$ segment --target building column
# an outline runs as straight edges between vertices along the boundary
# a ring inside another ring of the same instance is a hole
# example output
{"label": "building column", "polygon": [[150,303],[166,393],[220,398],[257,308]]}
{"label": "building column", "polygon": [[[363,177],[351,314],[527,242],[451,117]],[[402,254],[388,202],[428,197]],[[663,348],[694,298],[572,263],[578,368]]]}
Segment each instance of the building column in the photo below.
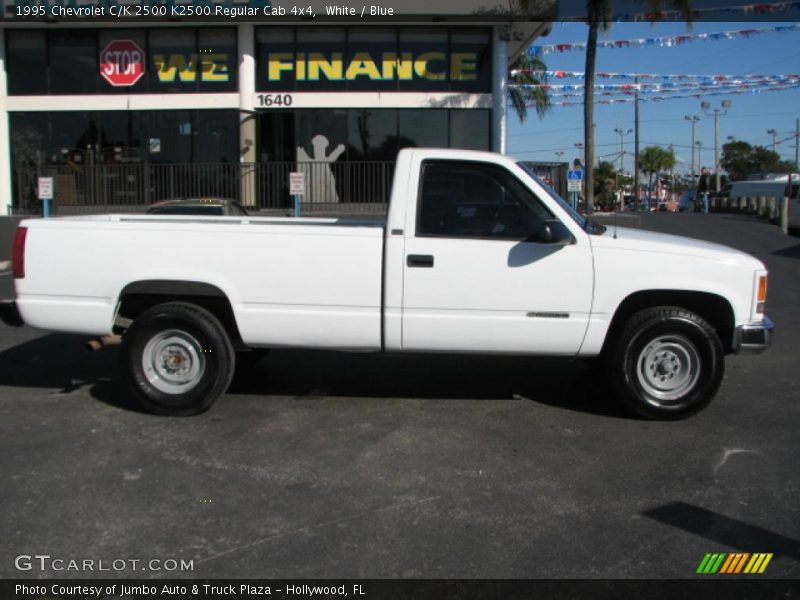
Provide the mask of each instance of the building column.
{"label": "building column", "polygon": [[238,29],[238,53],[239,67],[238,72],[240,136],[239,136],[241,172],[241,196],[239,200],[243,205],[252,208],[256,207],[256,174],[255,167],[248,166],[257,162],[257,130],[254,109],[254,97],[256,90],[255,59],[255,32],[253,24],[239,24]]}
{"label": "building column", "polygon": [[492,128],[492,151],[507,154],[507,117],[508,53],[508,46],[507,41],[508,31],[506,26],[495,26],[493,32],[492,52],[493,56],[492,77],[492,95],[493,103],[491,124]]}
{"label": "building column", "polygon": [[0,28],[0,216],[9,214],[9,208],[12,203],[12,184],[11,180],[12,174],[10,148],[10,134],[9,117],[6,107],[7,88],[4,29]]}

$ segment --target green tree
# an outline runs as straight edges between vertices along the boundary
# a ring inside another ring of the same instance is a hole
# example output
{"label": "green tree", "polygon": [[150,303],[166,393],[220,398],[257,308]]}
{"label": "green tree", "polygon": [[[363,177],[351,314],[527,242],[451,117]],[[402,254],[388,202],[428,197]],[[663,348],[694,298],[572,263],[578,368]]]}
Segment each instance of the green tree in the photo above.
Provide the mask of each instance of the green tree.
{"label": "green tree", "polygon": [[648,146],[641,151],[639,159],[640,167],[649,177],[648,189],[652,190],[654,177],[658,182],[660,173],[674,168],[676,161],[673,151],[656,146]]}
{"label": "green tree", "polygon": [[[585,164],[592,165],[594,161],[594,88],[596,65],[597,40],[599,30],[605,32],[609,30],[613,16],[613,5],[612,0],[587,0],[587,23],[588,27],[585,68],[584,109],[584,124]],[[672,8],[681,12],[687,24],[692,24],[692,12],[690,0],[666,0]],[[587,212],[591,213],[593,209],[593,193],[592,170],[587,168],[586,195]],[[661,11],[664,5],[664,0],[645,0],[652,13],[656,14]]]}
{"label": "green tree", "polygon": [[[544,117],[552,108],[548,89],[540,87],[509,87],[509,93],[510,101],[520,121],[524,123],[528,114],[528,107],[533,106],[540,118]],[[511,84],[524,86],[533,85],[542,85],[547,83],[547,76],[543,73],[532,74],[536,71],[544,71],[548,68],[540,58],[523,53],[516,59],[511,68],[512,75],[510,79]]]}
{"label": "green tree", "polygon": [[723,151],[720,164],[728,173],[732,181],[746,180],[751,173],[789,173],[795,170],[793,162],[781,160],[778,154],[762,146],[753,146],[747,142],[737,140],[723,145]]}

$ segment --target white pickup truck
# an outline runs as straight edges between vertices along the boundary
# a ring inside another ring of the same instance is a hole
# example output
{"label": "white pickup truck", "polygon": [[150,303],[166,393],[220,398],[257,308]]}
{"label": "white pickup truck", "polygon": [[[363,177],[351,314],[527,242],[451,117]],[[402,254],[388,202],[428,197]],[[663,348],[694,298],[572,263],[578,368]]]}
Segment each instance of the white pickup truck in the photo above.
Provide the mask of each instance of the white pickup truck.
{"label": "white pickup truck", "polygon": [[440,149],[407,149],[399,153],[386,223],[304,218],[217,217],[112,215],[26,220],[17,229],[12,257],[17,300],[2,305],[5,322],[86,334],[121,336],[122,373],[143,408],[161,414],[187,415],[205,411],[230,385],[238,352],[251,348],[319,348],[356,352],[471,353],[595,357],[617,397],[642,416],[658,419],[682,418],[700,410],[714,397],[723,378],[725,353],[763,350],[771,343],[773,325],[764,313],[767,277],[763,263],[735,249],[700,241],[630,229],[600,226],[576,213],[525,166],[508,157],[489,153]]}

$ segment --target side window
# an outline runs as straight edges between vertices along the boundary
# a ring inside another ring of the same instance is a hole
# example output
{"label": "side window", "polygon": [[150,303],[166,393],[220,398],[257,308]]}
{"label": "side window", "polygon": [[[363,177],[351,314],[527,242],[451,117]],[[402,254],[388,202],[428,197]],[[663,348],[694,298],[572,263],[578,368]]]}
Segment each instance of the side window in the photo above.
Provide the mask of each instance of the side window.
{"label": "side window", "polygon": [[422,175],[417,218],[417,236],[470,237],[488,239],[525,239],[535,234],[552,215],[526,187],[513,175],[499,166],[484,163],[453,161],[426,161],[422,166]]}

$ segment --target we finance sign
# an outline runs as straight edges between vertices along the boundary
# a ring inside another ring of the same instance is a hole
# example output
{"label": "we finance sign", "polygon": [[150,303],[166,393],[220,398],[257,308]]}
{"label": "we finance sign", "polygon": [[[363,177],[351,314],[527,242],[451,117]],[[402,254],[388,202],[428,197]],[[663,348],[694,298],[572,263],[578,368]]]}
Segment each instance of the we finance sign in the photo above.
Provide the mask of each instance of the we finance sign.
{"label": "we finance sign", "polygon": [[[159,87],[168,84],[191,84],[191,88],[206,87],[213,92],[213,84],[232,82],[234,75],[230,66],[231,58],[229,53],[214,52],[172,53],[153,52],[148,56],[140,46],[131,40],[114,40],[101,50],[99,64],[100,74],[110,86],[134,88],[135,92],[151,91],[155,92],[159,91]],[[149,75],[149,85],[142,79],[145,74]]]}
{"label": "we finance sign", "polygon": [[346,58],[342,52],[325,53],[321,52],[297,53],[277,52],[268,54],[268,81],[272,83],[292,79],[296,81],[353,81],[359,79],[375,81],[412,80],[416,78],[429,81],[474,81],[478,79],[478,54],[474,52],[452,52],[431,51],[418,53],[408,52],[384,52],[376,54],[369,52],[358,52]]}
{"label": "we finance sign", "polygon": [[260,91],[429,91],[490,92],[491,56],[490,36],[483,31],[459,34],[465,41],[461,43],[454,34],[448,41],[446,32],[426,31],[408,40],[404,42],[402,29],[399,39],[391,32],[385,36],[362,42],[353,32],[346,41],[342,32],[338,40],[336,31],[331,32],[331,39],[318,42],[298,40],[295,44],[264,38],[259,45],[257,59],[258,85]]}

